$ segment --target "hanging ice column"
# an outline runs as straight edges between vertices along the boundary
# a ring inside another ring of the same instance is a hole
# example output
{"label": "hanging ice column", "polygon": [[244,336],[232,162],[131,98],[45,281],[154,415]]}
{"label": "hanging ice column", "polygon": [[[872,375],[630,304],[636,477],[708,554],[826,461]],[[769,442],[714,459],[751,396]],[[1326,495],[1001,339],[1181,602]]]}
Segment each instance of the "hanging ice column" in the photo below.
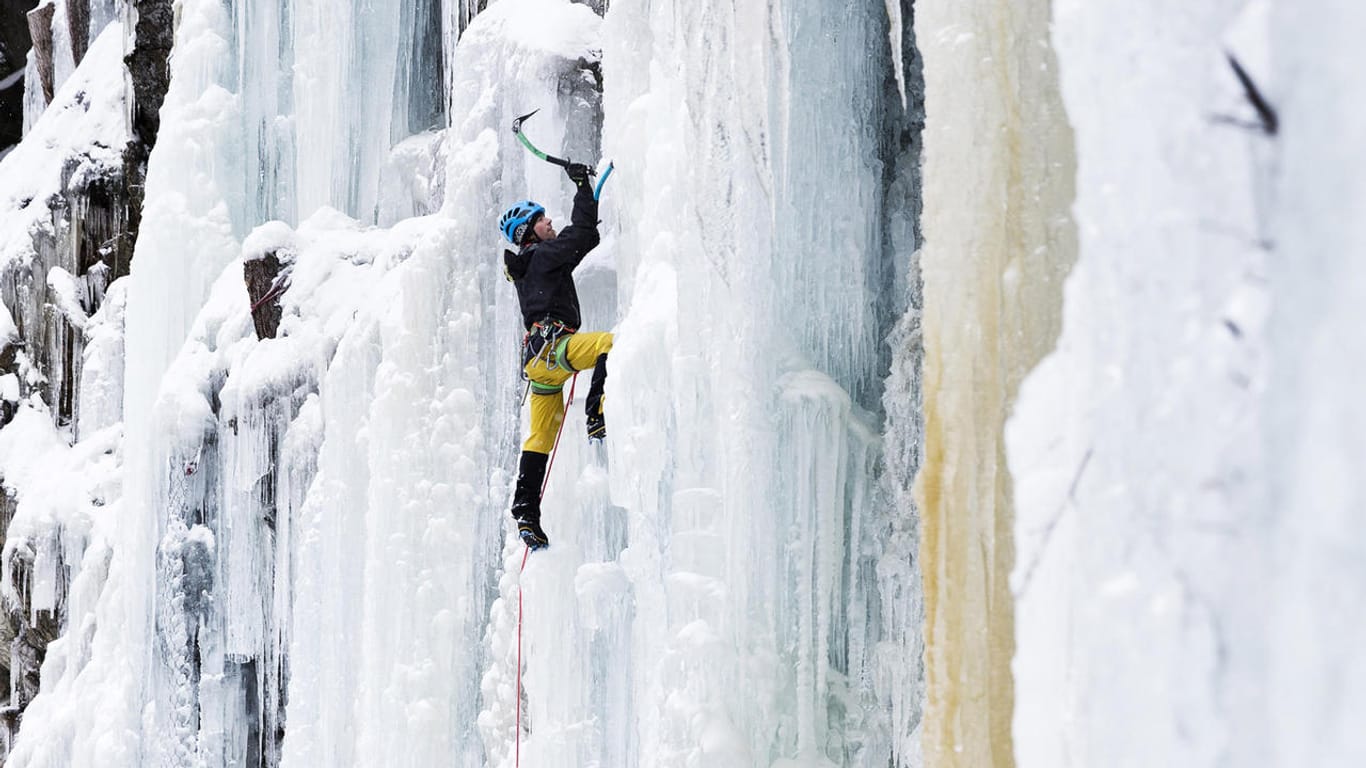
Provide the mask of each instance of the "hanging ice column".
{"label": "hanging ice column", "polygon": [[55,718],[48,728],[23,729],[10,760],[12,765],[93,764],[130,767],[146,765],[142,730],[156,718],[157,706],[171,701],[152,680],[154,609],[157,591],[152,578],[167,496],[161,492],[166,452],[152,430],[152,406],[162,374],[185,337],[214,276],[238,249],[228,227],[224,190],[238,154],[222,137],[235,112],[223,84],[222,32],[225,20],[217,3],[186,4],[181,15],[172,87],[163,111],[162,162],[152,164],[146,185],[147,199],[127,301],[127,355],[124,415],[132,429],[124,446],[126,496],[107,507],[119,520],[88,554],[89,565],[72,587],[68,645],[44,671],[43,706],[51,711],[83,713],[79,719]]}
{"label": "hanging ice column", "polygon": [[[686,763],[745,766],[795,759],[803,764],[910,761],[881,711],[889,687],[915,684],[914,653],[881,660],[870,649],[885,636],[873,566],[891,511],[877,502],[878,407],[884,364],[881,341],[899,304],[893,257],[909,258],[910,241],[886,239],[884,198],[904,125],[892,67],[886,4],[823,10],[784,4],[771,8],[706,3],[685,9],[612,7],[604,24],[605,152],[619,162],[602,210],[609,237],[599,250],[619,263],[623,308],[608,386],[611,505],[602,498],[601,469],[580,470],[580,422],[571,418],[545,509],[553,548],[533,557],[524,576],[529,646],[525,677],[530,730],[523,757],[548,765]],[[494,652],[510,647],[516,573],[504,582],[502,612],[495,610]],[[616,557],[610,530],[589,522],[625,513],[629,546]],[[486,713],[487,726],[510,726],[510,704]],[[783,39],[772,48],[736,42],[767,37],[776,28]],[[492,682],[511,687],[510,672],[495,668]]]}
{"label": "hanging ice column", "polygon": [[[506,763],[513,749],[513,605],[514,567],[492,586],[516,447],[516,340],[520,331],[512,290],[497,270],[496,215],[508,201],[530,195],[565,221],[570,190],[558,169],[530,160],[505,130],[511,117],[539,106],[536,139],[577,159],[597,158],[597,21],[587,7],[558,0],[502,0],[468,31],[453,81],[444,215],[372,230],[320,204],[329,201],[367,221],[369,207],[348,197],[361,163],[291,165],[285,78],[263,81],[232,45],[269,14],[227,16],[218,3],[182,3],[174,72],[129,302],[129,515],[96,619],[91,662],[55,693],[96,713],[57,745],[35,744],[27,753],[116,766],[269,763],[296,765]],[[617,108],[608,126],[624,171],[608,188],[608,240],[579,274],[589,328],[616,321],[616,260],[625,265],[631,294],[609,397],[612,478],[583,447],[581,409],[574,408],[546,512],[557,545],[527,571],[527,753],[560,764],[910,762],[910,718],[887,722],[884,702],[915,688],[918,655],[886,621],[914,618],[915,593],[889,600],[876,569],[905,566],[903,551],[880,560],[879,535],[893,513],[877,500],[878,407],[886,358],[879,343],[901,306],[893,260],[912,245],[887,233],[905,121],[894,82],[885,3],[852,12],[707,8],[674,14],[699,28],[616,10]],[[253,341],[237,257],[254,257],[265,242],[294,261],[279,339]],[[327,154],[322,106],[311,102],[295,142]],[[306,221],[258,229],[247,248],[239,245],[267,210],[289,219],[292,200]],[[385,142],[372,127],[344,132],[362,156]],[[335,63],[340,37],[318,33],[308,54]],[[282,744],[272,715],[287,667],[288,718]],[[772,50],[733,42],[765,34],[775,22],[786,37]],[[306,98],[333,99],[344,86],[321,80]],[[715,43],[719,58],[696,59],[698,33]],[[264,123],[268,161],[251,162]],[[873,114],[851,131],[830,121]],[[289,69],[334,78],[324,66]]]}
{"label": "hanging ice column", "polygon": [[[441,86],[448,76],[440,40],[459,38],[461,20],[441,13],[439,0],[293,0],[283,20],[291,26],[292,75],[280,84],[291,91],[293,108],[292,125],[298,136],[293,155],[295,174],[293,185],[299,217],[306,218],[323,205],[333,206],[369,224],[375,220],[382,167],[394,144],[414,133],[443,126],[446,103]],[[273,51],[263,58],[245,57],[246,66],[273,79],[282,64]],[[254,29],[267,40],[276,33],[270,27],[272,3],[254,2],[268,18]]]}
{"label": "hanging ice column", "polygon": [[915,485],[924,518],[921,568],[925,578],[927,694],[925,758],[929,765],[1008,768],[1015,760],[1011,744],[1013,607],[1008,581],[1013,559],[1011,479],[1004,467],[1004,426],[1022,376],[1051,348],[1058,332],[1062,279],[1074,257],[1075,237],[1069,217],[1073,160],[1070,131],[1059,99],[1056,64],[1048,42],[1049,2],[1000,3],[977,0],[934,0],[916,3],[916,28],[925,62],[926,110],[922,271],[924,283],[924,382],[925,461]]}
{"label": "hanging ice column", "polygon": [[[177,5],[172,86],[160,115],[163,128],[150,167],[142,231],[128,299],[126,396],[128,500],[106,586],[103,568],[91,568],[73,605],[87,610],[70,624],[92,634],[89,664],[80,653],[44,687],[53,709],[94,712],[94,717],[34,730],[31,742],[20,738],[14,764],[89,764],[137,766],[154,763],[215,765],[256,758],[273,765],[280,701],[280,655],[290,606],[272,580],[277,489],[286,499],[312,476],[306,428],[285,439],[284,428],[318,375],[308,367],[331,354],[328,348],[299,353],[302,369],[250,370],[231,380],[233,346],[246,331],[239,241],[253,226],[273,216],[293,217],[295,205],[293,97],[289,72],[295,40],[274,3],[185,2]],[[352,140],[358,155],[383,158],[393,139],[387,110],[378,109],[382,130],[362,120]],[[347,178],[355,166],[364,171],[348,185],[376,194],[374,163],[338,163],[330,171]],[[323,56],[345,44],[321,33],[305,39],[310,53]],[[199,329],[169,378],[164,375],[199,317]],[[330,72],[313,93],[351,89]],[[220,276],[219,306],[201,310]],[[373,93],[390,93],[397,74],[392,70]],[[375,52],[363,46],[340,58],[350,62]],[[403,40],[380,46],[399,58]],[[383,24],[356,34],[382,36]],[[309,148],[321,146],[305,134]]]}

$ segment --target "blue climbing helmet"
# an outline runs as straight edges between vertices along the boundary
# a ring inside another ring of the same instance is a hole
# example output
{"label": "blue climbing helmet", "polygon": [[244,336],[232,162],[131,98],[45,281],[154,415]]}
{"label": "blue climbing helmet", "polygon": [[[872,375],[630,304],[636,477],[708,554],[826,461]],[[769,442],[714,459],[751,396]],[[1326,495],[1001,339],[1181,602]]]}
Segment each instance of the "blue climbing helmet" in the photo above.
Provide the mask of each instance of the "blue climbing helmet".
{"label": "blue climbing helmet", "polygon": [[506,239],[514,245],[520,245],[528,228],[537,217],[545,213],[544,207],[530,200],[524,200],[513,205],[502,215],[499,225],[502,232]]}

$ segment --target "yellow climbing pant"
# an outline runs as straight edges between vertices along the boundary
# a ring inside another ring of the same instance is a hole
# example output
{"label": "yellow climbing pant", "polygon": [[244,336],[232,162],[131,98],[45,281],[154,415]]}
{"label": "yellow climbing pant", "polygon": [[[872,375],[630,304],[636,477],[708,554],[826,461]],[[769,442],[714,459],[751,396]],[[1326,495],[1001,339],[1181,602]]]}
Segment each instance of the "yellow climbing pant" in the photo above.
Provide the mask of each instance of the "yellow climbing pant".
{"label": "yellow climbing pant", "polygon": [[614,339],[610,332],[579,332],[559,339],[553,352],[536,358],[527,363],[524,369],[530,381],[531,418],[529,434],[522,447],[526,451],[550,454],[564,415],[563,386],[576,371],[591,369],[600,355],[609,353]]}

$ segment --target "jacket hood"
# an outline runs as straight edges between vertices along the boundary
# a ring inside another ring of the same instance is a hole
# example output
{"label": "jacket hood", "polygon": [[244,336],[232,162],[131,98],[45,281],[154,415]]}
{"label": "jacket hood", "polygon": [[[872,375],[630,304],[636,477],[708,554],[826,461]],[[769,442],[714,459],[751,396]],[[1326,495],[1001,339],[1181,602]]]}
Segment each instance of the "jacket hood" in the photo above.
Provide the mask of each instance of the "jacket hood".
{"label": "jacket hood", "polygon": [[520,280],[527,272],[535,244],[530,244],[515,252],[511,250],[505,250],[504,254],[505,268],[505,273],[509,281]]}

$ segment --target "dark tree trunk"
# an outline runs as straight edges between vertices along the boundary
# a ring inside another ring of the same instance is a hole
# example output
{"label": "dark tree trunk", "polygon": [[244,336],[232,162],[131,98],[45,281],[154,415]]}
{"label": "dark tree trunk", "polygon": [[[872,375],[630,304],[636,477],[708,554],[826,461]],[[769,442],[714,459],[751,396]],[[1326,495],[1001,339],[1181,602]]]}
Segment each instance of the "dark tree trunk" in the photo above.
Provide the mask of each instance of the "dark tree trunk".
{"label": "dark tree trunk", "polygon": [[53,42],[51,25],[54,14],[54,6],[46,5],[30,11],[27,15],[29,32],[32,40],[32,49],[35,56],[37,69],[46,103],[51,103],[54,94]]}
{"label": "dark tree trunk", "polygon": [[258,339],[275,338],[282,315],[279,298],[288,286],[288,271],[291,261],[287,255],[283,261],[276,252],[268,252],[263,257],[249,260],[244,263],[244,277],[251,305],[251,312]]}

